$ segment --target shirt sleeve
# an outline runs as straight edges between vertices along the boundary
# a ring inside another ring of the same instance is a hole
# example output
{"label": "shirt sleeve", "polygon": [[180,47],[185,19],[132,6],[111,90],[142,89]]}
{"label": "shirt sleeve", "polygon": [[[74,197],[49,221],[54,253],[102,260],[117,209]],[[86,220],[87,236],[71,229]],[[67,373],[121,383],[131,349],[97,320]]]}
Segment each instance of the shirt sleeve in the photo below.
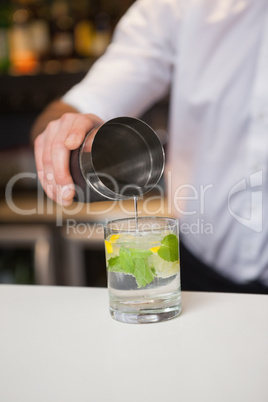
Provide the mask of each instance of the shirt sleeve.
{"label": "shirt sleeve", "polygon": [[178,21],[176,14],[175,5],[179,2],[172,0],[137,0],[120,21],[114,33],[113,39],[105,54],[97,60],[83,80],[64,95],[63,100],[83,113],[93,113],[105,120],[124,115],[136,117],[167,93],[171,78],[175,51],[174,40]]}

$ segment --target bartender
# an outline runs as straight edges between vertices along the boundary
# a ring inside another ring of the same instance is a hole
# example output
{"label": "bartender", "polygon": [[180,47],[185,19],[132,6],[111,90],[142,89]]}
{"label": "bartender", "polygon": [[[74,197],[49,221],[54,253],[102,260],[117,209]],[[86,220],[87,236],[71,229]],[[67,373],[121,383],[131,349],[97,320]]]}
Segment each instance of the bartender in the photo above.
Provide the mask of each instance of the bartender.
{"label": "bartender", "polygon": [[173,211],[180,220],[181,246],[182,288],[192,290],[268,293],[268,218],[267,214],[268,110],[268,2],[264,0],[197,1],[191,0],[137,0],[119,22],[107,51],[93,66],[84,79],[65,94],[62,98],[49,105],[37,120],[33,128],[36,162],[39,178],[48,196],[65,206],[71,204],[74,194],[74,187],[69,170],[70,151],[80,146],[87,132],[97,124],[119,116],[139,116],[154,103],[170,92],[169,125],[169,141],[166,172],[169,178],[167,192],[173,206]]}

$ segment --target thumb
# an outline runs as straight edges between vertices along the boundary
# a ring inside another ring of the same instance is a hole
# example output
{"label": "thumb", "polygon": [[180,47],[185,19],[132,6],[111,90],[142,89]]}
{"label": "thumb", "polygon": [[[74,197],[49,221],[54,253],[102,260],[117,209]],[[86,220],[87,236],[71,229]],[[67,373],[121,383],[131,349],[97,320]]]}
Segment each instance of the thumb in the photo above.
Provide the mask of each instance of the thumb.
{"label": "thumb", "polygon": [[72,150],[74,150],[78,148],[82,143],[84,139],[86,134],[84,130],[76,130],[78,129],[70,131],[70,132],[67,136],[64,143],[67,149]]}
{"label": "thumb", "polygon": [[100,126],[103,122],[100,118],[92,114],[89,114],[85,115],[78,115],[73,123],[72,127],[71,127],[67,136],[66,137],[64,144],[65,145],[67,149],[72,150],[77,149],[82,143],[87,133],[92,130],[93,127]]}

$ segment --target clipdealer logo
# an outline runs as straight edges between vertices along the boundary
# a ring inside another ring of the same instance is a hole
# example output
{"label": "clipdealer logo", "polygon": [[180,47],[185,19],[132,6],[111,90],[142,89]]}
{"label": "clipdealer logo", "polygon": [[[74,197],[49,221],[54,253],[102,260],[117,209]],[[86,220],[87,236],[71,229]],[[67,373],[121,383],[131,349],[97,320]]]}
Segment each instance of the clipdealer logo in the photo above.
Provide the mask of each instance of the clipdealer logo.
{"label": "clipdealer logo", "polygon": [[[6,187],[5,196],[8,207],[14,212],[21,215],[44,214],[56,214],[56,226],[62,226],[64,219],[64,215],[73,217],[81,211],[85,204],[83,202],[74,203],[73,208],[65,208],[61,206],[44,196],[44,192],[41,185],[37,180],[37,173],[25,172],[13,176],[9,181]],[[227,207],[230,214],[235,220],[245,227],[256,232],[261,232],[263,228],[263,193],[262,189],[263,181],[263,171],[261,170],[250,175],[249,178],[244,178],[240,180],[232,187],[228,193],[228,203]],[[154,215],[162,214],[167,212],[170,213],[175,210],[180,216],[201,214],[201,218],[205,213],[205,209],[207,193],[213,188],[213,184],[205,185],[201,185],[197,188],[189,184],[184,184],[177,188],[173,196],[168,191],[167,202],[167,206],[165,203],[164,189],[159,185],[154,188],[159,192],[143,200],[143,213],[147,214],[151,213],[153,208]],[[37,181],[37,205],[32,209],[22,209],[16,205],[13,199],[13,189],[15,184],[22,179]],[[190,225],[186,222],[181,224],[180,230],[186,233],[213,234],[213,224],[202,219],[198,219]],[[127,215],[133,215],[133,207],[130,211],[121,201],[115,202],[98,212],[102,214],[111,212],[117,203],[121,211]],[[191,201],[190,209],[183,209],[184,202]],[[91,203],[86,203],[86,211],[91,213]],[[244,191],[247,201],[243,200],[243,204],[241,204],[241,196]],[[155,206],[154,201],[159,200],[159,204]],[[73,228],[73,221],[70,221],[70,228]],[[168,181],[171,182],[171,178],[168,174]],[[95,210],[94,215],[98,214]],[[167,189],[170,190],[170,184]]]}
{"label": "clipdealer logo", "polygon": [[[262,190],[263,178],[263,174],[262,170],[261,170],[254,173],[249,176],[249,183],[247,183],[246,178],[243,178],[232,187],[228,194],[228,209],[232,217],[236,219],[239,223],[248,228],[256,232],[261,232],[263,228],[263,197]],[[240,212],[235,211],[232,205],[232,201],[237,194],[241,192],[245,192],[249,192],[250,197],[248,202],[244,209]]]}

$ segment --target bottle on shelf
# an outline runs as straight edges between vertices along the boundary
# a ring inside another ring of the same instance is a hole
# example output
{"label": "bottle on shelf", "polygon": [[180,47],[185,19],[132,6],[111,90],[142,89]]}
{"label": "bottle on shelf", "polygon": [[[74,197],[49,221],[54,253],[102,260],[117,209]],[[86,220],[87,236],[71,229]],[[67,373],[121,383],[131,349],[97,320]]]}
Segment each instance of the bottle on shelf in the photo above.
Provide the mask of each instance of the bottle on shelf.
{"label": "bottle on shelf", "polygon": [[33,16],[30,8],[31,0],[16,0],[13,5],[15,6],[12,18],[12,25],[10,31],[10,39],[9,43],[10,47],[11,73],[16,74],[29,74],[37,72],[39,67],[38,58],[33,47],[32,42],[31,25],[33,20]]}
{"label": "bottle on shelf", "polygon": [[109,44],[111,39],[111,31],[110,18],[108,13],[104,12],[100,12],[95,15],[95,31],[93,37],[92,50],[92,54],[94,57],[98,57],[102,55],[105,51]]}
{"label": "bottle on shelf", "polygon": [[92,12],[91,3],[87,0],[72,0],[72,8],[74,16],[74,44],[75,56],[79,58],[87,58],[92,56],[92,47],[94,32],[94,25],[92,16]]}
{"label": "bottle on shelf", "polygon": [[31,5],[31,9],[33,16],[31,23],[30,30],[31,33],[32,47],[35,54],[40,63],[42,63],[50,58],[51,51],[50,40],[50,34],[49,17],[50,11],[48,2],[44,0],[33,0]]}
{"label": "bottle on shelf", "polygon": [[9,1],[5,0],[2,0],[0,4],[0,74],[7,73],[9,69],[10,65],[9,46],[9,32],[11,24],[12,15],[11,8]]}
{"label": "bottle on shelf", "polygon": [[42,73],[54,74],[62,71],[69,72],[83,71],[89,68],[93,59],[97,58],[103,54],[110,42],[112,32],[118,19],[135,0],[0,0],[0,74],[7,73],[18,75]]}
{"label": "bottle on shelf", "polygon": [[72,58],[74,53],[73,26],[74,23],[73,18],[70,12],[70,6],[68,0],[54,0],[51,5],[51,36],[52,58],[63,61]]}

